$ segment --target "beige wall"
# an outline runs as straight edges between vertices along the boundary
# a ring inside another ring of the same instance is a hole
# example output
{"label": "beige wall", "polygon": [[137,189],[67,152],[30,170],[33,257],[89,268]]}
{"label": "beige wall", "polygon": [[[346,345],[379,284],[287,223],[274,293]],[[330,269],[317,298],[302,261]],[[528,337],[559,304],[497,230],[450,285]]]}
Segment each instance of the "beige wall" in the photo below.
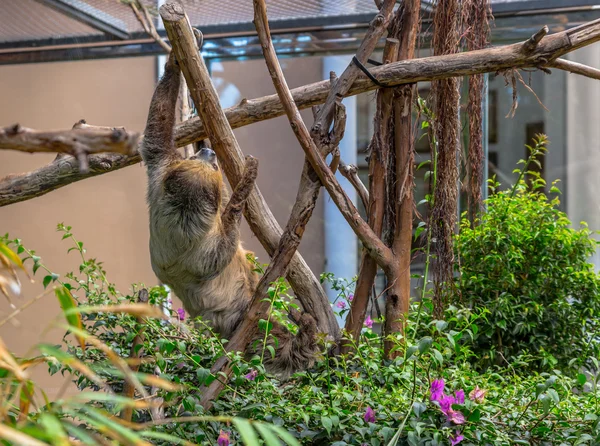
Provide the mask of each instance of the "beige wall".
{"label": "beige wall", "polygon": [[[293,134],[287,118],[283,117],[236,129],[235,133],[243,151],[258,158],[260,163],[258,182],[259,187],[280,225],[284,228],[294,202],[304,161],[303,152]],[[239,102],[244,98],[253,98],[276,93],[263,59],[239,62],[213,63],[211,72],[226,107]],[[310,221],[300,247],[300,251],[313,271],[317,273],[323,272],[324,256],[323,238],[324,234],[322,199],[325,192],[322,191],[318,204]],[[281,63],[290,88],[321,80],[321,57],[304,57],[292,59],[282,59]],[[263,263],[269,262],[266,254],[244,222],[243,239],[247,248],[255,251]],[[304,119],[310,125],[312,121],[312,113],[308,110],[303,112]]]}
{"label": "beige wall", "polygon": [[[71,225],[77,238],[85,243],[89,255],[104,262],[108,278],[125,294],[131,283],[157,284],[149,263],[145,171],[140,164],[119,171],[75,183],[36,199],[0,208],[0,233],[21,238],[26,246],[36,250],[50,269],[61,274],[76,270],[79,262],[76,253],[67,254],[68,244],[55,229],[59,221]],[[36,129],[69,128],[82,117],[93,125],[122,126],[132,130],[143,131],[147,109],[155,84],[156,62],[154,57],[9,66],[0,66],[0,127],[16,123]],[[285,118],[274,120],[236,130],[242,149],[260,159],[259,185],[279,222],[284,226],[295,196],[304,157]],[[0,328],[0,334],[12,351],[19,355],[31,354],[30,347],[38,342],[60,342],[61,330],[47,330],[52,321],[59,316],[60,310],[54,296],[50,294],[20,315],[17,324],[7,324]],[[243,97],[251,98],[273,93],[272,85],[263,61],[248,61],[240,63],[229,62],[222,65],[224,71],[215,73],[220,91],[234,85]],[[320,203],[308,228],[301,249],[313,269],[318,273],[323,267],[323,247],[322,203]],[[0,176],[32,170],[51,161],[53,156],[0,152]],[[290,85],[295,86],[321,79],[321,66],[319,58],[307,58],[300,60],[285,59],[284,64]],[[264,263],[269,259],[244,223],[243,239],[247,248],[254,250]],[[55,395],[63,381],[58,377],[48,380],[43,369],[35,373],[46,386],[50,395]],[[34,285],[26,284],[23,298],[16,302],[17,306],[41,292],[41,274]],[[11,310],[6,302],[0,298],[0,316],[8,314]]]}
{"label": "beige wall", "polygon": [[[132,281],[154,283],[155,279],[148,262],[146,207],[144,202],[145,186],[144,170],[138,165],[99,177],[76,183],[32,200],[0,208],[0,232],[21,238],[26,246],[36,250],[50,269],[61,274],[77,269],[78,259],[75,253],[67,254],[68,245],[56,231],[56,223],[63,222],[73,226],[74,234],[85,243],[89,256],[104,260],[109,279],[125,292]],[[132,130],[143,131],[147,109],[155,81],[155,63],[152,57],[114,60],[71,62],[0,67],[0,96],[2,100],[0,111],[0,126],[10,125],[17,122],[24,126],[39,129],[69,128],[82,117],[94,125],[123,126]],[[46,331],[60,311],[55,297],[50,294],[18,316],[19,326],[7,324],[0,328],[0,335],[16,354],[26,354],[31,346],[38,342],[58,342],[63,334],[58,330]],[[51,161],[53,156],[0,152],[0,176],[32,170]],[[42,276],[39,272],[36,284],[25,287],[24,295],[17,305],[40,293]],[[48,382],[50,394],[54,394],[62,381],[56,378]],[[5,314],[11,309],[3,299],[0,303],[0,313]]]}

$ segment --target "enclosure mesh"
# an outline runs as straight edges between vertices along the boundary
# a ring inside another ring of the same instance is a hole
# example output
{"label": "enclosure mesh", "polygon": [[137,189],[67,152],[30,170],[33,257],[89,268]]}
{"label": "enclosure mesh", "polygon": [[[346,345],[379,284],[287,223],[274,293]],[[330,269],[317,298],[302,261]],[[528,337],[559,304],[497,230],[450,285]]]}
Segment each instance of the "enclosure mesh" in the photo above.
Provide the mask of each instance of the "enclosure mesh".
{"label": "enclosure mesh", "polygon": [[[0,0],[0,42],[10,42],[22,40],[38,40],[52,38],[102,35],[97,30],[65,15],[35,0]],[[375,14],[377,10],[373,0],[267,0],[269,18],[272,22],[284,20],[338,17],[350,16],[360,14]],[[251,24],[253,17],[253,0],[182,0],[193,26],[200,28],[208,26],[239,24]],[[129,33],[143,31],[129,6],[118,0],[77,0],[87,12],[91,12],[111,23],[117,23]],[[157,0],[143,0],[155,17],[157,12]]]}

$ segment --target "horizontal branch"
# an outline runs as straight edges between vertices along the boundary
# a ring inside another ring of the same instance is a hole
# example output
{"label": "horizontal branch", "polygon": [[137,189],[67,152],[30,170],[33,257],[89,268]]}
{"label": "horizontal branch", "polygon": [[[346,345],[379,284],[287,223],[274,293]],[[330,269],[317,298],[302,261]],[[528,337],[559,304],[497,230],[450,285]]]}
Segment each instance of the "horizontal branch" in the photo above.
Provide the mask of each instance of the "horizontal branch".
{"label": "horizontal branch", "polygon": [[[499,71],[511,68],[544,67],[550,65],[563,55],[600,40],[600,20],[596,20],[572,29],[543,37],[531,51],[524,51],[525,42],[504,46],[443,56],[436,56],[409,60],[382,65],[369,70],[382,86],[391,86]],[[244,100],[238,105],[224,110],[232,129],[284,115],[284,108],[275,94],[251,100]],[[0,181],[0,206],[32,198],[86,177],[90,175],[70,175],[68,179],[46,177],[47,183],[40,183],[34,195],[13,194],[9,200],[4,199],[6,192],[13,185],[5,178]],[[330,81],[322,81],[290,90],[297,107],[303,109],[324,103],[328,95],[330,87]],[[193,118],[176,127],[176,145],[180,147],[207,138],[206,130],[199,118]],[[350,96],[380,88],[361,73],[345,96]],[[135,155],[115,164],[106,172],[118,169],[139,161],[139,157]],[[55,167],[51,164],[37,171],[43,175],[46,169],[51,170]],[[91,167],[95,155],[91,155],[89,159]]]}
{"label": "horizontal branch", "polygon": [[[460,76],[479,74],[498,71],[510,68],[527,68],[543,66],[565,54],[600,40],[600,20],[596,20],[575,28],[544,37],[532,51],[524,52],[524,47],[530,40],[510,45],[448,55],[427,57],[401,61],[373,68],[369,71],[382,85],[388,87]],[[285,112],[277,94],[250,100],[244,99],[239,105],[225,109],[226,115],[233,129],[285,115]],[[330,82],[325,80],[290,90],[298,109],[304,109],[324,103],[330,90]],[[178,126],[176,133],[176,144],[182,146],[206,138],[206,132],[199,118],[193,118]],[[361,73],[344,96],[348,97],[380,88],[367,77]]]}
{"label": "horizontal branch", "polygon": [[563,59],[557,59],[546,66],[556,68],[565,71],[584,76],[596,80],[600,80],[600,69],[594,68],[584,64]]}
{"label": "horizontal branch", "polygon": [[0,129],[0,149],[18,151],[30,153],[62,153],[75,156],[82,154],[115,153],[125,155],[132,155],[136,154],[141,133],[129,132],[123,128],[96,127],[80,122],[71,129],[67,130],[47,131],[41,131],[22,127],[18,124]]}

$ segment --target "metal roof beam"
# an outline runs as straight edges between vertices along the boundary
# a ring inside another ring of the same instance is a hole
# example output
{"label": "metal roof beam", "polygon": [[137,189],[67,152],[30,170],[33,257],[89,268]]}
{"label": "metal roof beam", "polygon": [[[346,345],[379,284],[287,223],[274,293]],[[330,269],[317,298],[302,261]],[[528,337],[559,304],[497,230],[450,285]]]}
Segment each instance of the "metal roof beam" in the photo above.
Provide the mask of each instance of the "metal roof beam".
{"label": "metal roof beam", "polygon": [[119,19],[80,0],[36,0],[37,2],[54,9],[76,20],[113,37],[123,40],[128,39],[129,35],[125,23]]}

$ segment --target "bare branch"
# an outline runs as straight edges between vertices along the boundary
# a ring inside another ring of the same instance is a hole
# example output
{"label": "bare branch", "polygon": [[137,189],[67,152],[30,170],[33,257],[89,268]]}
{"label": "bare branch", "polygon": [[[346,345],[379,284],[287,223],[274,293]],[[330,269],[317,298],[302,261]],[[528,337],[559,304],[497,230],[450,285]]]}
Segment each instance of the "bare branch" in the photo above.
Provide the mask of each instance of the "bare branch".
{"label": "bare branch", "polygon": [[[283,75],[270,37],[264,0],[254,0],[255,16],[254,21],[267,65],[276,90],[282,102],[292,128],[310,163],[342,214],[375,260],[384,268],[390,268],[393,263],[393,257],[391,251],[379,238],[360,216],[357,210],[345,193],[339,183],[321,155],[304,123]],[[341,77],[336,86],[342,82]]]}
{"label": "bare branch", "polygon": [[0,149],[7,150],[12,150],[30,153],[62,153],[77,156],[101,153],[114,153],[131,156],[136,154],[140,138],[140,134],[136,132],[129,132],[122,128],[97,127],[88,125],[81,121],[69,130],[47,131],[40,131],[22,127],[17,124],[0,130]]}
{"label": "bare branch", "polygon": [[[346,69],[335,83],[329,93],[324,105],[320,110],[312,129],[314,133],[319,134],[323,137],[328,133],[333,117],[336,99],[345,97],[353,84],[361,72],[356,64],[353,61]],[[379,12],[371,22],[364,38],[355,56],[358,61],[364,65],[374,50],[379,40],[382,36],[386,29],[397,0],[384,0]]]}
{"label": "bare branch", "polygon": [[552,67],[566,71],[584,76],[593,79],[600,80],[600,70],[580,63],[567,60],[559,58],[555,60],[547,65],[548,67]]}
{"label": "bare branch", "polygon": [[[568,30],[546,36],[532,53],[524,54],[522,50],[523,42],[510,45],[443,56],[427,57],[388,64],[369,70],[382,85],[387,87],[446,78],[500,71],[512,68],[532,68],[550,66],[557,62],[566,67],[558,57],[600,40],[600,20],[596,20]],[[232,129],[284,115],[284,109],[277,95],[271,95],[244,101],[238,105],[224,110]],[[0,206],[6,205],[36,197],[71,183],[92,176],[76,172],[69,172],[68,180],[62,176],[55,177],[49,173],[54,171],[55,167],[52,163],[37,171],[38,177],[31,180],[39,180],[43,177],[43,182],[36,188],[27,189],[36,193],[28,194],[22,191],[15,191],[8,178],[0,179]],[[301,110],[324,103],[330,90],[330,81],[326,80],[296,88],[291,91],[296,104]],[[178,126],[176,132],[176,143],[179,147],[208,138],[206,130],[199,117],[195,117]],[[361,73],[344,96],[350,96],[381,88]],[[111,161],[112,167],[94,174],[109,172],[139,162],[139,155],[117,161]],[[106,156],[92,155],[89,159],[90,167],[106,163]],[[583,71],[579,72],[572,64],[569,69],[586,76]],[[96,162],[91,159],[95,156],[101,156]],[[590,77],[595,78],[595,73],[590,72]],[[10,199],[1,199],[9,195]]]}
{"label": "bare branch", "polygon": [[525,52],[529,52],[533,51],[544,37],[548,34],[549,30],[548,26],[544,25],[541,29],[529,38],[523,45],[523,49]]}
{"label": "bare branch", "polygon": [[171,47],[158,33],[155,26],[152,18],[148,10],[145,5],[140,0],[134,0],[129,3],[136,17],[140,23],[146,33],[150,35],[155,41],[157,43],[168,53],[171,51]]}
{"label": "bare branch", "polygon": [[358,168],[354,165],[350,164],[350,165],[345,164],[341,159],[339,165],[339,170],[340,174],[346,178],[350,182],[357,192],[365,209],[368,209],[369,203],[369,193],[367,189],[363,183],[360,179],[358,175]]}

